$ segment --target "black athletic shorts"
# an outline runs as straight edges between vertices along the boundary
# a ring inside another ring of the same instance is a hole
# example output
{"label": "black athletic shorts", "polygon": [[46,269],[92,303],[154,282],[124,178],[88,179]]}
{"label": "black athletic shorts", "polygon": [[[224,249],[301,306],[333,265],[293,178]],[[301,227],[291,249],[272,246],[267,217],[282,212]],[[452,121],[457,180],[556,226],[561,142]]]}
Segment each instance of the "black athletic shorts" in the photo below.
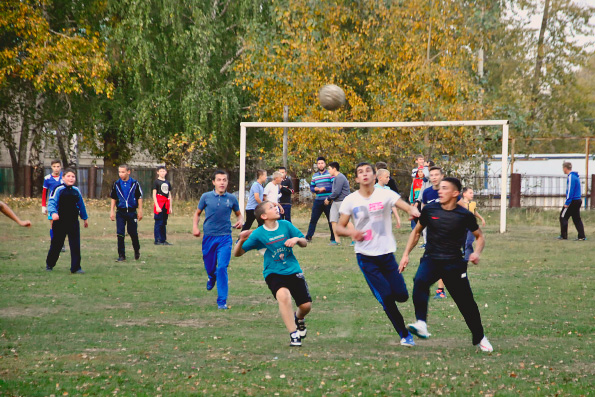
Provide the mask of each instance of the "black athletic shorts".
{"label": "black athletic shorts", "polygon": [[275,299],[277,291],[281,288],[287,288],[298,306],[299,306],[307,302],[312,302],[312,299],[309,293],[309,289],[303,273],[298,273],[290,275],[281,275],[273,273],[267,276],[265,280]]}

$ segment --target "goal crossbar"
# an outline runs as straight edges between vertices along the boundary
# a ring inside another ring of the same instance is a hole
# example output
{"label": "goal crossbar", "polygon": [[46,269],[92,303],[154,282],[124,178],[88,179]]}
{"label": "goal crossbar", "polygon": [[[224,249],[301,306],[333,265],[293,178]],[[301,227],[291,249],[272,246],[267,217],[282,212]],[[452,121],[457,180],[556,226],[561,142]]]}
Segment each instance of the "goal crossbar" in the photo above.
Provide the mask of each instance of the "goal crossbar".
{"label": "goal crossbar", "polygon": [[446,127],[469,126],[502,126],[502,167],[500,209],[500,233],[506,232],[506,210],[508,179],[508,150],[509,124],[508,120],[466,120],[464,121],[439,121],[417,122],[240,122],[240,159],[239,204],[242,214],[244,214],[246,174],[246,140],[247,128],[399,128],[422,127]]}

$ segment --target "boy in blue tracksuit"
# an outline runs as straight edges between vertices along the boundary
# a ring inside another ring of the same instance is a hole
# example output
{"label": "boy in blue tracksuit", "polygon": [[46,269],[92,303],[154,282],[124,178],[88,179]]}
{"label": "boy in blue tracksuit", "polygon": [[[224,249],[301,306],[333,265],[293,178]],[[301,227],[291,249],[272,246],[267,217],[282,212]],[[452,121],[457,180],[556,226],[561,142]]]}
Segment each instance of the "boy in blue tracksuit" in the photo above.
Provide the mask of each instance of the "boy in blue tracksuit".
{"label": "boy in blue tracksuit", "polygon": [[84,228],[88,227],[88,217],[82,195],[79,189],[74,186],[76,179],[76,172],[72,169],[66,169],[63,175],[63,184],[54,189],[49,199],[47,209],[50,216],[53,222],[53,236],[46,261],[46,271],[52,271],[58,259],[67,234],[71,253],[71,266],[70,271],[74,274],[85,274],[81,267],[80,240],[80,227],[78,219],[79,215],[84,221]]}
{"label": "boy in blue tracksuit", "polygon": [[240,230],[244,222],[237,199],[234,195],[226,192],[228,184],[228,173],[223,170],[216,170],[212,177],[212,182],[215,190],[202,194],[198,206],[193,218],[193,235],[200,238],[199,220],[203,210],[205,214],[205,220],[203,225],[204,233],[202,244],[203,261],[208,278],[206,285],[207,292],[217,286],[218,295],[217,300],[218,309],[227,310],[228,284],[228,274],[227,270],[231,258],[232,242],[231,230],[232,226],[230,218],[232,210],[236,215],[237,221],[233,227]]}
{"label": "boy in blue tracksuit", "polygon": [[135,254],[135,260],[140,259],[140,245],[138,237],[137,224],[143,218],[142,205],[142,190],[138,182],[130,177],[131,170],[128,165],[124,164],[119,166],[118,171],[120,179],[114,182],[111,193],[111,201],[110,220],[117,221],[118,257],[117,262],[122,262],[126,260],[124,239],[125,239],[126,228],[131,238]]}
{"label": "boy in blue tracksuit", "polygon": [[566,200],[560,214],[561,235],[557,239],[563,240],[567,240],[568,236],[568,220],[571,216],[578,233],[578,238],[575,240],[582,241],[586,240],[583,224],[580,215],[580,209],[582,204],[581,195],[581,188],[580,179],[578,173],[572,170],[572,164],[569,162],[563,162],[563,172],[568,175],[567,179]]}

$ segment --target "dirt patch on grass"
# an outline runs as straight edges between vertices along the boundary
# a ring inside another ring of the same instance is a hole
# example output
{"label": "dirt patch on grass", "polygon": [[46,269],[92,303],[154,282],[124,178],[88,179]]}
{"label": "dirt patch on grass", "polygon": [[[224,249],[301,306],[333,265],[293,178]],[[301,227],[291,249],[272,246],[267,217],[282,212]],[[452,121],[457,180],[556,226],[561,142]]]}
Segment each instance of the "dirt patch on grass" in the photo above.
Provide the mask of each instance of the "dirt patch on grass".
{"label": "dirt patch on grass", "polygon": [[7,318],[30,317],[39,317],[51,314],[55,314],[59,312],[59,310],[55,308],[51,307],[33,307],[29,308],[15,307],[9,307],[7,308],[0,308],[0,318]]}

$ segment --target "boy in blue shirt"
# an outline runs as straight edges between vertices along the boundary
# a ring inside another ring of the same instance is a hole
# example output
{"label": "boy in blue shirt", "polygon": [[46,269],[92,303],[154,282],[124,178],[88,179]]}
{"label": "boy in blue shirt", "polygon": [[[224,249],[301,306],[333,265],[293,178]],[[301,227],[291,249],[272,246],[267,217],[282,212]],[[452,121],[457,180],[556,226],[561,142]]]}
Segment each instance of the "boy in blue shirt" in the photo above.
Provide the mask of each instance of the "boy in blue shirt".
{"label": "boy in blue shirt", "polygon": [[200,238],[199,220],[201,213],[205,211],[204,232],[202,243],[203,260],[208,279],[206,286],[207,291],[212,290],[216,283],[218,294],[217,301],[218,309],[228,310],[227,302],[228,292],[228,275],[227,270],[231,257],[232,243],[230,215],[232,211],[236,214],[237,221],[233,227],[237,229],[241,228],[243,223],[243,217],[240,211],[237,199],[234,195],[226,192],[228,184],[228,173],[223,170],[216,170],[212,178],[214,190],[203,194],[200,199],[198,206],[193,218],[193,235]]}
{"label": "boy in blue shirt", "polygon": [[[118,171],[120,179],[114,182],[111,193],[111,201],[110,220],[117,221],[118,257],[117,262],[121,262],[126,261],[125,246],[124,242],[126,229],[131,238],[135,254],[135,260],[140,259],[140,245],[138,235],[138,221],[142,220],[143,216],[142,205],[143,201],[142,196],[142,190],[139,183],[130,176],[131,171],[128,165],[124,164],[119,166]],[[115,210],[117,206],[117,215]]]}
{"label": "boy in blue shirt", "polygon": [[[44,179],[42,194],[42,214],[47,214],[47,203],[51,194],[53,193],[54,189],[63,184],[63,179],[62,166],[61,161],[56,159],[51,161],[51,173],[45,176]],[[53,222],[50,216],[48,216],[50,223],[50,239],[54,238],[53,237],[52,224]],[[65,252],[65,248],[62,246],[62,252]]]}
{"label": "boy in blue shirt", "polygon": [[[286,327],[290,334],[290,346],[300,346],[307,333],[304,317],[310,312],[312,299],[303,273],[292,249],[296,244],[302,247],[307,247],[307,242],[303,235],[290,221],[280,220],[280,215],[274,203],[266,201],[257,206],[254,215],[265,223],[254,231],[247,230],[240,233],[240,238],[234,249],[234,256],[238,257],[253,249],[259,250],[264,255],[264,266],[263,275],[268,286],[279,305],[280,313]],[[297,306],[297,311],[293,311],[291,300],[293,296]]]}
{"label": "boy in blue shirt", "polygon": [[252,185],[250,191],[248,202],[246,208],[246,219],[241,231],[248,230],[251,228],[254,221],[256,220],[259,227],[263,224],[263,220],[255,218],[254,212],[258,204],[260,204],[263,200],[264,194],[264,190],[263,183],[265,183],[267,179],[267,171],[262,169],[258,169],[256,181]]}
{"label": "boy in blue shirt", "polygon": [[76,179],[76,174],[74,170],[67,168],[63,175],[63,184],[54,189],[50,197],[48,204],[48,212],[53,222],[53,237],[51,241],[51,245],[46,260],[46,271],[52,271],[58,259],[67,234],[71,253],[71,266],[70,270],[72,274],[85,274],[81,268],[80,241],[80,227],[78,219],[79,215],[84,221],[84,228],[88,227],[88,217],[82,195],[78,188],[74,186]]}

